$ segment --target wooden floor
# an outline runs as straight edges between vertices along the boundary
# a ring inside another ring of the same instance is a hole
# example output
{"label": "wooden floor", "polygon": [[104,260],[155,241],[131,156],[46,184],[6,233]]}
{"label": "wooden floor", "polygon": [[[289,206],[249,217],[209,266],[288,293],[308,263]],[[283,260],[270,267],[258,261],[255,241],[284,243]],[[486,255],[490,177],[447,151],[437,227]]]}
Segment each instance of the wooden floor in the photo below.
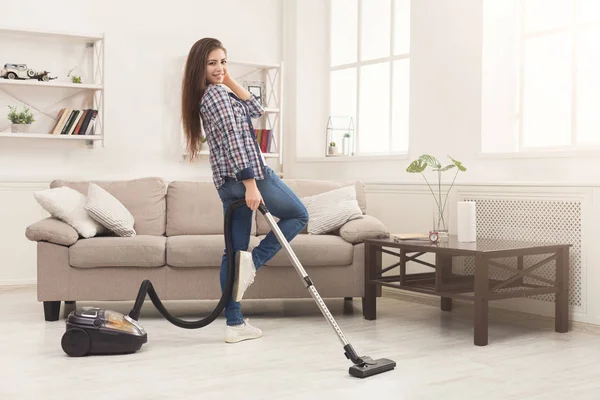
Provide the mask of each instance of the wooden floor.
{"label": "wooden floor", "polygon": [[[201,330],[184,330],[169,324],[147,302],[140,321],[148,332],[149,342],[135,355],[71,358],[62,353],[60,342],[65,327],[63,318],[57,322],[45,322],[33,287],[0,289],[0,399],[249,399],[520,399],[600,399],[600,338],[599,333],[577,330],[564,334],[555,333],[552,320],[515,314],[508,318],[503,314],[490,312],[490,343],[486,348],[472,345],[471,307],[456,305],[452,313],[441,312],[437,307],[387,298],[378,299],[378,320],[369,322],[362,318],[360,301],[327,300],[327,304],[342,329],[359,354],[394,359],[398,364],[395,370],[361,380],[347,374],[350,363],[344,356],[341,343],[312,300],[272,300],[244,302],[245,316],[264,331],[264,338],[233,344],[224,343],[224,322],[222,318]],[[179,302],[166,304],[171,310],[186,318],[198,318],[213,308],[214,302]],[[131,303],[93,303],[127,314]]]}

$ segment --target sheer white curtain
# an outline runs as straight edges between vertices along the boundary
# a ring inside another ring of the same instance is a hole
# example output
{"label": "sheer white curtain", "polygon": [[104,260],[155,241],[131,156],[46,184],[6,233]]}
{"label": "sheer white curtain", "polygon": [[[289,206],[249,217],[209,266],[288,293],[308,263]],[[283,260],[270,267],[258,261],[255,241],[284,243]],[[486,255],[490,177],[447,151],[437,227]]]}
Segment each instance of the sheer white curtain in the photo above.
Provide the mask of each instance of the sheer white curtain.
{"label": "sheer white curtain", "polygon": [[481,149],[483,153],[547,150],[570,150],[587,149],[600,145],[600,114],[597,109],[600,102],[600,0],[484,0],[483,28],[482,135]]}

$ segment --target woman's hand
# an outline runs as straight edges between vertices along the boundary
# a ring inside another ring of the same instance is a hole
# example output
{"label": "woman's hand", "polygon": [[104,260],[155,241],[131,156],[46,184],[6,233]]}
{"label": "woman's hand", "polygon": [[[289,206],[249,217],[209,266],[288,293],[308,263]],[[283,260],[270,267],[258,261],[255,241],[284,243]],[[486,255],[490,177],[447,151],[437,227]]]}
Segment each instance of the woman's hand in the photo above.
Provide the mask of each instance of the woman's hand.
{"label": "woman's hand", "polygon": [[226,71],[223,81],[223,84],[233,91],[241,100],[248,100],[252,96],[250,92],[241,85],[230,75],[228,71]]}
{"label": "woman's hand", "polygon": [[245,196],[245,200],[248,207],[252,210],[257,210],[260,204],[264,204],[264,202],[256,184],[256,182],[254,178],[245,180],[243,182],[246,188]]}
{"label": "woman's hand", "polygon": [[225,70],[225,74],[223,80],[223,84],[233,90],[233,87],[235,82],[227,70]]}

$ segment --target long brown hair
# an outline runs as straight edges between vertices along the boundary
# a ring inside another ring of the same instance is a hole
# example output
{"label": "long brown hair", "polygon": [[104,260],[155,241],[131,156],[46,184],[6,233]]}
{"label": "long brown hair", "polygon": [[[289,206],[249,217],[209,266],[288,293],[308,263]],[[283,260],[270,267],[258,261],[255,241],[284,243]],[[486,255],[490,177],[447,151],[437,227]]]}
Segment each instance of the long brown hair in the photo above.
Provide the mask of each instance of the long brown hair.
{"label": "long brown hair", "polygon": [[222,49],[226,54],[226,50],[218,39],[211,38],[202,38],[194,43],[187,58],[182,84],[182,100],[181,105],[183,129],[186,138],[187,152],[190,160],[194,160],[200,150],[203,141],[205,140],[202,135],[200,113],[200,103],[206,89],[206,69],[208,57],[211,52],[217,49]]}

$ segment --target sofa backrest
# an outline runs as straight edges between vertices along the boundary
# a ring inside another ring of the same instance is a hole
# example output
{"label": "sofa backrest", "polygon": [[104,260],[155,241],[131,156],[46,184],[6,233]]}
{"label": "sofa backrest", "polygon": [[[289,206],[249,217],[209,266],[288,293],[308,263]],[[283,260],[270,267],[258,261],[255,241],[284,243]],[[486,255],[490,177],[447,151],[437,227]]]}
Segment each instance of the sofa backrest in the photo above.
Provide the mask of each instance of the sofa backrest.
{"label": "sofa backrest", "polygon": [[[304,197],[311,196],[319,194],[350,185],[355,185],[358,204],[364,215],[367,212],[366,195],[363,182],[357,181],[336,181],[318,180],[296,179],[283,179],[283,182],[287,184],[294,193],[301,199]],[[256,218],[256,235],[266,235],[271,229],[263,215],[258,211]],[[301,233],[307,233],[307,228],[306,227]]]}
{"label": "sofa backrest", "polygon": [[[211,179],[205,181],[174,181],[169,183],[167,188],[166,203],[167,214],[166,223],[166,236],[187,235],[224,234],[224,212],[222,202]],[[285,179],[283,180],[300,198],[325,192],[350,185],[355,185],[358,203],[364,215],[366,212],[366,196],[363,182],[354,181],[329,181],[321,180]],[[255,212],[252,221],[251,235],[264,235],[270,231],[270,227],[260,212]],[[305,228],[303,233],[307,233]]]}
{"label": "sofa backrest", "polygon": [[[206,181],[174,181],[169,183],[167,190],[167,215],[166,236],[185,235],[224,234],[224,213],[223,204],[211,179]],[[256,230],[254,221],[250,234],[254,235]]]}
{"label": "sofa backrest", "polygon": [[[154,177],[146,177],[137,179],[114,181],[92,181],[107,191],[123,204],[131,213],[135,220],[134,228],[137,234],[148,235],[165,235],[166,209],[166,183],[162,178]],[[50,185],[50,188],[65,186],[72,188],[86,195],[87,193],[89,181],[53,180]]]}

